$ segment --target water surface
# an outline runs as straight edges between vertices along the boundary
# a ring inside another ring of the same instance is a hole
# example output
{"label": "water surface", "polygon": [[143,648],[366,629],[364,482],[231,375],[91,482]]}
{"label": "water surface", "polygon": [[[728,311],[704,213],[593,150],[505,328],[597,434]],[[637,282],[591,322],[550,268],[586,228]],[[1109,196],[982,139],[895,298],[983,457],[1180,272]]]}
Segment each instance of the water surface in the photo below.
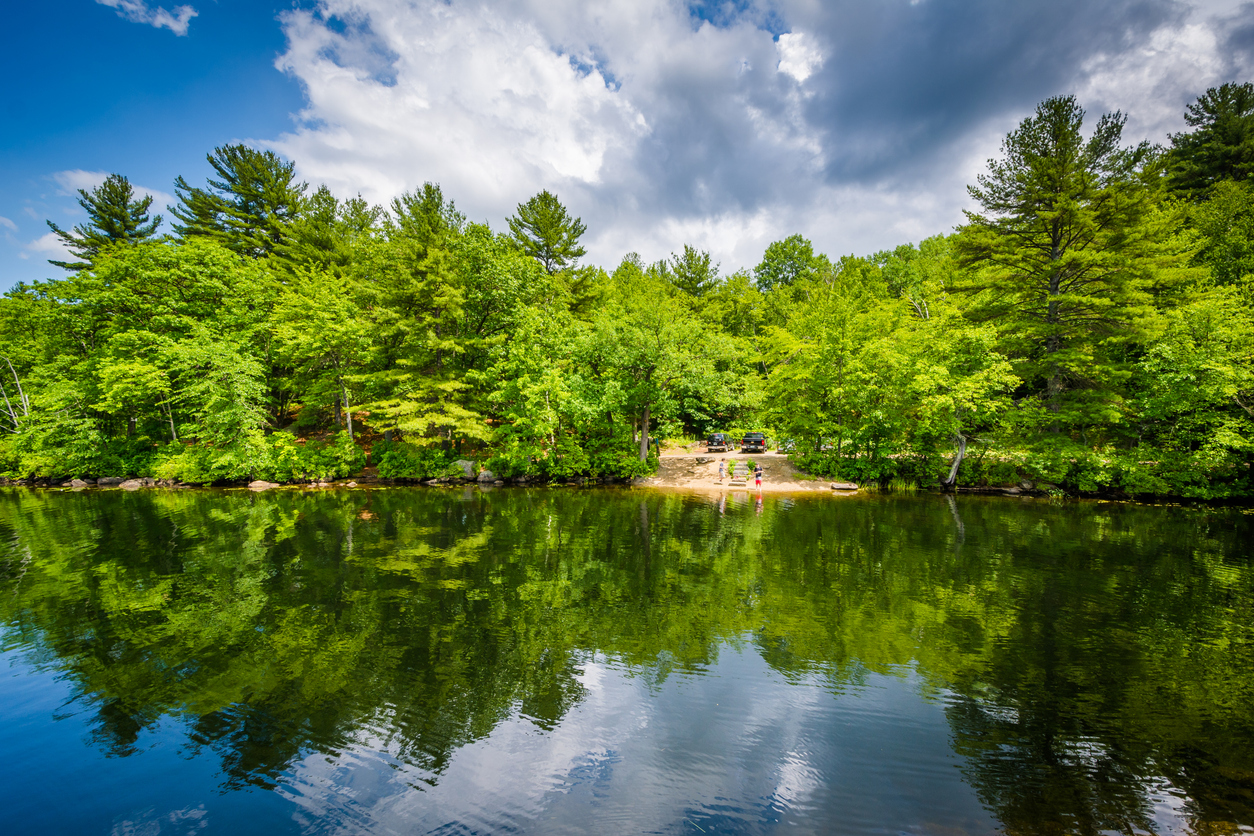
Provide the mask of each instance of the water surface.
{"label": "water surface", "polygon": [[1252,517],[1238,510],[938,497],[701,497],[613,490],[361,490],[349,492],[42,492],[0,490],[0,832],[23,833],[917,833],[921,834],[1254,833],[1254,572],[1249,554]]}

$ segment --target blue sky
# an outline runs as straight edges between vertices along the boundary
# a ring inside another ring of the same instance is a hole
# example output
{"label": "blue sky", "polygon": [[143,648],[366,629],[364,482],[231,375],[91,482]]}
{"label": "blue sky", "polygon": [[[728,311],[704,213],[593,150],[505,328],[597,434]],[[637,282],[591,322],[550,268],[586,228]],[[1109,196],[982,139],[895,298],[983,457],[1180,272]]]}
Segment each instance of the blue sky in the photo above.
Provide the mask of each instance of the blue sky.
{"label": "blue sky", "polygon": [[1251,78],[1254,5],[1233,0],[1021,0],[1012,4],[996,0],[602,0],[313,0],[291,3],[198,0],[164,6],[144,0],[50,0],[8,5],[0,60],[11,82],[0,95],[0,287],[56,275],[45,218],[67,227],[83,219],[73,191],[116,171],[155,195],[162,214],[178,174],[199,185],[208,173],[205,154],[219,144],[242,141],[286,155],[304,180],[381,203],[430,179],[471,217],[500,227],[519,202],[544,188],[554,190],[588,226],[589,260],[612,267],[629,250],[654,260],[691,244],[711,251],[726,271],[755,264],[767,243],[800,231],[828,254],[864,253],[948,231],[960,221],[966,189],[1007,132],[1047,95],[1075,93],[1093,115],[1118,108],[1129,114],[1128,139],[1161,142],[1182,126],[1182,108],[1210,85]]}

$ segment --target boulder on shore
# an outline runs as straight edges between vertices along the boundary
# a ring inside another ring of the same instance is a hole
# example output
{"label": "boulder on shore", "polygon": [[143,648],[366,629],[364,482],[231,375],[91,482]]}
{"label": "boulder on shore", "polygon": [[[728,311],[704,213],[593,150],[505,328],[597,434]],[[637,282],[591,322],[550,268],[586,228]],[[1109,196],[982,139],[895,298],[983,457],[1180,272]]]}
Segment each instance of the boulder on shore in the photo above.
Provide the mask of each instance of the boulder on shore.
{"label": "boulder on shore", "polygon": [[249,489],[255,491],[263,491],[268,489],[280,487],[279,484],[270,482],[263,480],[256,480],[248,484]]}
{"label": "boulder on shore", "polygon": [[458,460],[453,463],[462,470],[463,477],[468,480],[473,480],[475,476],[476,467],[474,462],[467,460]]}
{"label": "boulder on shore", "polygon": [[102,477],[98,479],[96,484],[101,487],[120,486],[125,480],[121,477]]}
{"label": "boulder on shore", "polygon": [[83,488],[87,487],[89,483],[84,480],[76,478],[70,481],[69,485],[74,488]]}
{"label": "boulder on shore", "polygon": [[118,485],[121,489],[131,491],[137,490],[145,486],[142,480],[138,479],[131,479],[122,482]]}
{"label": "boulder on shore", "polygon": [[488,470],[483,470],[478,476],[478,481],[481,483],[489,483],[496,482],[497,478],[495,474]]}
{"label": "boulder on shore", "polygon": [[830,489],[836,491],[857,491],[858,487],[857,484],[849,482],[830,482]]}

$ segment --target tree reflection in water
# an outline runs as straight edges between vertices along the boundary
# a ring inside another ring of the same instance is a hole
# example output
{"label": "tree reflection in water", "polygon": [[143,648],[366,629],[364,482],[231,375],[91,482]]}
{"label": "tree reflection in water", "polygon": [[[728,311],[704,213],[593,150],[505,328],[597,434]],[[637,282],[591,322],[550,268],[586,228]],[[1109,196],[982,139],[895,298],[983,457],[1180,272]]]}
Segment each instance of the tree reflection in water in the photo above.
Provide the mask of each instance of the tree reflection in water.
{"label": "tree reflection in water", "polygon": [[0,601],[5,647],[69,678],[94,715],[91,744],[111,756],[128,757],[143,731],[169,716],[188,722],[187,752],[216,752],[227,787],[274,787],[305,753],[344,751],[367,729],[402,760],[439,779],[457,750],[519,715],[543,730],[554,730],[586,694],[580,670],[597,653],[658,688],[675,671],[703,671],[726,646],[749,647],[786,679],[821,679],[834,694],[856,690],[870,675],[915,676],[924,697],[942,702],[965,778],[1008,832],[1028,834],[1154,831],[1165,804],[1197,832],[1231,832],[1254,823],[1254,571],[1247,556],[1251,518],[1236,511],[942,497],[732,500],[622,491],[432,491],[389,489],[346,492],[0,492]]}

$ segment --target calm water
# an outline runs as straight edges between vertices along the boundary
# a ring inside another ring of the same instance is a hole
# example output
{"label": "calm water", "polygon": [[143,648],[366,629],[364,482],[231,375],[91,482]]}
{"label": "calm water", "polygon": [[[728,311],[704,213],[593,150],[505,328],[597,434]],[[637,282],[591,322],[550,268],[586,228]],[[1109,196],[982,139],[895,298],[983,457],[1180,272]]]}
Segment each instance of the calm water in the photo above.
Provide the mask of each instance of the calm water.
{"label": "calm water", "polygon": [[0,831],[6,834],[361,833],[848,833],[925,834],[1254,833],[1254,517],[1239,511],[945,497],[727,500],[627,491],[401,489],[307,494],[284,492],[37,492],[0,490]]}

